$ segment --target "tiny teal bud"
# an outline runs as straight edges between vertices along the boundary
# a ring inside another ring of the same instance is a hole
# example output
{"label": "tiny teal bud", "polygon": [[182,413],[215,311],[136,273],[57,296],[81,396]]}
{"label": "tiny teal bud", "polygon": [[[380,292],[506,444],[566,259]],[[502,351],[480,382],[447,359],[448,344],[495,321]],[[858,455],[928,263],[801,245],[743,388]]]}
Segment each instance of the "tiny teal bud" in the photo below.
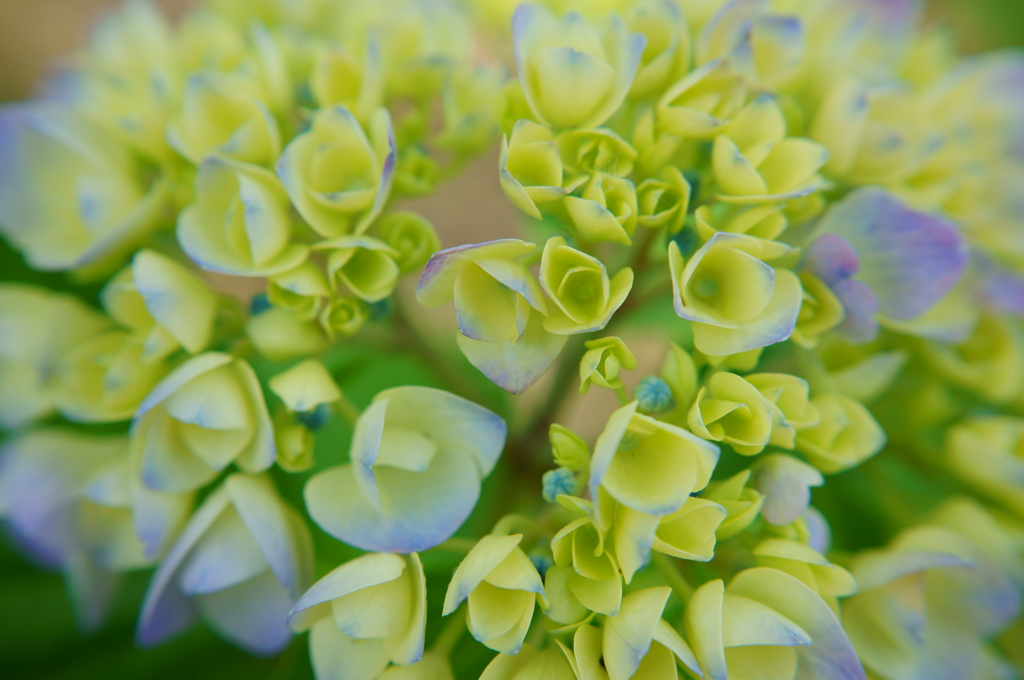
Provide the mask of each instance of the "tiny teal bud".
{"label": "tiny teal bud", "polygon": [[250,304],[250,312],[253,317],[267,310],[272,306],[267,295],[264,293],[258,293],[252,297]]}
{"label": "tiny teal bud", "polygon": [[315,431],[323,427],[329,420],[332,414],[330,405],[326,403],[322,403],[317,405],[314,409],[308,411],[296,412],[295,415],[296,419],[310,430]]}
{"label": "tiny teal bud", "polygon": [[565,494],[574,495],[578,490],[578,483],[572,471],[566,468],[561,467],[544,473],[542,480],[543,488],[543,498],[548,502],[555,502],[557,496]]}
{"label": "tiny teal bud", "polygon": [[375,320],[381,319],[387,317],[391,312],[393,308],[392,302],[389,298],[385,298],[369,304],[369,313],[371,318]]}
{"label": "tiny teal bud", "polygon": [[680,251],[685,258],[689,258],[700,247],[700,238],[695,228],[687,224],[670,239],[679,246]]}
{"label": "tiny teal bud", "polygon": [[639,401],[638,409],[639,413],[647,414],[658,413],[669,409],[674,406],[673,396],[671,388],[666,381],[656,376],[647,375],[633,388],[632,396]]}
{"label": "tiny teal bud", "polygon": [[547,570],[555,564],[552,559],[546,555],[539,553],[531,553],[528,557],[543,580],[546,576]]}

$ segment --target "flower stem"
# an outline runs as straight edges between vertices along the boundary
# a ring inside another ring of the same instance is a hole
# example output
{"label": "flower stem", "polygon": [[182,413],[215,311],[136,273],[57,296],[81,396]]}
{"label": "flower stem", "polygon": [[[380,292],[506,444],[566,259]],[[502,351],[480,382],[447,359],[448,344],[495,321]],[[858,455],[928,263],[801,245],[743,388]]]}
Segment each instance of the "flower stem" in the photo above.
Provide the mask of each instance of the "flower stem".
{"label": "flower stem", "polygon": [[620,385],[614,389],[616,395],[621,406],[624,406],[632,401],[630,396],[626,390],[624,386]]}
{"label": "flower stem", "polygon": [[354,426],[362,411],[343,393],[335,403],[335,410],[340,415],[348,422],[350,426]]}
{"label": "flower stem", "polygon": [[455,646],[459,641],[466,630],[467,610],[468,606],[460,606],[452,615],[440,632],[432,645],[431,650],[446,657],[450,655]]}
{"label": "flower stem", "polygon": [[658,570],[668,583],[671,588],[680,598],[684,603],[688,602],[694,591],[694,589],[684,577],[671,557],[663,553],[652,551],[652,561]]}
{"label": "flower stem", "polygon": [[521,514],[512,513],[504,516],[495,524],[492,533],[498,535],[509,535],[518,531],[525,534],[538,534],[543,532],[537,522],[531,518]]}

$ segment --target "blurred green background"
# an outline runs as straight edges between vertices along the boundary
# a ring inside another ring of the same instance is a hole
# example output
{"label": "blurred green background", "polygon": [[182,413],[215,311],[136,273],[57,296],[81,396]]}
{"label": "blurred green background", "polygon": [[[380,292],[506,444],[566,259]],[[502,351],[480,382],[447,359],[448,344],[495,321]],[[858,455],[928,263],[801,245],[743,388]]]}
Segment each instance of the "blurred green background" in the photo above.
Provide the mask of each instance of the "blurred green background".
{"label": "blurred green background", "polygon": [[[298,639],[279,659],[257,660],[220,641],[202,626],[169,644],[153,650],[139,651],[131,644],[137,609],[150,574],[129,575],[119,596],[108,627],[96,635],[84,636],[78,632],[60,575],[38,570],[11,548],[9,542],[0,540],[0,679],[13,680],[151,678],[190,679],[266,678],[276,680],[311,677],[304,636]],[[70,51],[84,44],[94,19],[116,4],[116,0],[0,0],[0,102],[28,97],[37,81]],[[931,0],[926,9],[926,23],[942,23],[954,31],[962,53],[973,53],[1006,46],[1024,46],[1024,0]],[[0,240],[0,280],[33,281],[56,289],[69,286],[64,276],[33,272]],[[366,388],[408,380],[415,367],[397,365],[382,355],[355,379]],[[456,666],[477,666],[487,658],[479,656],[480,646],[464,645],[457,652]],[[158,2],[176,17],[192,3],[188,0],[162,0]],[[450,571],[454,564],[434,564],[435,569]],[[430,383],[428,373],[412,382]],[[85,291],[86,296],[95,297],[96,290]],[[347,438],[347,431],[335,435]]]}

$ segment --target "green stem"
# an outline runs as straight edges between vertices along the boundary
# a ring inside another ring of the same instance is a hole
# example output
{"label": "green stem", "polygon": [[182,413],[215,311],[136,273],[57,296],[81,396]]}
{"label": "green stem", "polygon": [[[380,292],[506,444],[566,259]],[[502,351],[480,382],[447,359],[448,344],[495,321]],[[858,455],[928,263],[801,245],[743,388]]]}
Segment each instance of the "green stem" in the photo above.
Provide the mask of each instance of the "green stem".
{"label": "green stem", "polygon": [[512,513],[504,516],[495,524],[492,533],[496,535],[508,535],[519,532],[525,534],[537,534],[542,533],[541,528],[536,521],[529,517],[521,514]]}
{"label": "green stem", "polygon": [[626,390],[624,386],[620,385],[614,389],[615,393],[618,399],[621,406],[624,406],[632,401],[632,399]]}
{"label": "green stem", "polygon": [[335,403],[335,410],[340,415],[353,427],[361,414],[361,410],[345,395],[341,394],[340,398]]}
{"label": "green stem", "polygon": [[467,606],[460,606],[451,616],[451,617],[440,632],[432,645],[431,650],[446,657],[450,655],[455,646],[459,641],[466,630],[467,610]]}
{"label": "green stem", "polygon": [[679,570],[673,559],[666,554],[654,551],[652,554],[652,561],[657,569],[666,580],[671,588],[680,598],[684,603],[688,602],[694,591],[694,589],[685,578]]}
{"label": "green stem", "polygon": [[498,406],[474,385],[465,379],[461,368],[452,364],[445,353],[429,346],[414,328],[404,310],[398,294],[392,295],[393,340],[401,349],[417,355],[426,369],[431,371],[449,391],[475,402],[493,407]]}
{"label": "green stem", "polygon": [[575,386],[579,373],[579,364],[583,354],[583,338],[579,334],[570,337],[559,361],[554,382],[543,402],[534,412],[532,417],[518,435],[511,440],[507,448],[516,471],[525,477],[539,479],[540,472],[547,464],[539,459],[540,452],[544,450],[548,437],[548,432],[569,391]]}

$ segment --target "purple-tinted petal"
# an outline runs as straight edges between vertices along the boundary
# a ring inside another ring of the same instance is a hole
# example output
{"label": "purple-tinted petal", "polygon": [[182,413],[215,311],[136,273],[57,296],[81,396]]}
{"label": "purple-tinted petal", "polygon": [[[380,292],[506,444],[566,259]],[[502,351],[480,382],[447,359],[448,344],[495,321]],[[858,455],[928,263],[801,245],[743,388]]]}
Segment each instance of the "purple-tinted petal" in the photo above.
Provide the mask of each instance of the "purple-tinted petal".
{"label": "purple-tinted petal", "polygon": [[524,335],[519,340],[490,343],[477,341],[460,334],[457,339],[460,348],[468,360],[489,379],[501,388],[514,394],[520,394],[538,380],[556,360],[569,336],[551,333],[544,329],[543,318],[539,312],[531,310]]}
{"label": "purple-tinted petal", "polygon": [[229,503],[227,494],[222,487],[208,497],[192,517],[166,558],[159,566],[153,576],[140,611],[136,632],[136,641],[141,646],[154,646],[188,627],[197,617],[198,613],[194,602],[183,593],[176,582],[177,572],[192,548],[207,530],[221,515]]}
{"label": "purple-tinted petal", "polygon": [[805,265],[810,271],[831,287],[835,284],[856,274],[860,268],[860,262],[856,251],[850,243],[840,236],[833,234],[824,234],[813,242],[806,254]]}
{"label": "purple-tinted petal", "polygon": [[800,678],[827,678],[831,680],[865,680],[865,673],[859,658],[838,619],[821,597],[796,578],[778,570],[767,568],[754,568],[742,572],[733,579],[728,588],[728,593],[747,597],[770,607],[795,623],[808,633],[812,641],[810,645],[797,647]]}
{"label": "purple-tinted petal", "polygon": [[525,254],[535,249],[536,245],[517,239],[501,239],[494,241],[477,244],[467,244],[439,251],[432,256],[425,266],[417,285],[416,294],[417,300],[422,304],[429,307],[437,307],[451,302],[454,298],[455,279],[462,265],[477,259],[486,258],[511,259]]}
{"label": "purple-tinted petal", "polygon": [[985,294],[989,301],[1002,310],[1015,315],[1024,316],[1024,278],[1005,271],[994,272],[988,279],[985,288]]}
{"label": "purple-tinted petal", "polygon": [[856,277],[869,286],[877,299],[880,313],[897,320],[911,319],[923,313],[942,298],[957,282],[968,264],[969,254],[966,242],[954,224],[939,216],[912,210],[891,193],[878,187],[866,187],[852,193],[831,209],[821,221],[818,234],[836,234],[846,239],[856,251],[860,261],[860,270]]}
{"label": "purple-tinted petal", "polygon": [[[387,471],[395,476],[408,478],[412,482],[404,486],[410,492],[394,499],[386,515],[373,507],[359,490],[350,464],[331,468],[313,476],[305,486],[304,496],[310,516],[325,531],[340,540],[367,551],[407,553],[429,549],[451,537],[471,513],[479,496],[480,484],[473,462],[462,456],[438,452],[427,471],[420,473],[394,469]],[[441,497],[436,489],[446,489]]]}
{"label": "purple-tinted petal", "polygon": [[876,338],[878,331],[878,323],[876,316],[879,307],[877,299],[869,286],[861,281],[854,279],[844,279],[831,288],[843,305],[845,313],[844,321],[837,327],[837,332],[853,342],[866,342]]}

